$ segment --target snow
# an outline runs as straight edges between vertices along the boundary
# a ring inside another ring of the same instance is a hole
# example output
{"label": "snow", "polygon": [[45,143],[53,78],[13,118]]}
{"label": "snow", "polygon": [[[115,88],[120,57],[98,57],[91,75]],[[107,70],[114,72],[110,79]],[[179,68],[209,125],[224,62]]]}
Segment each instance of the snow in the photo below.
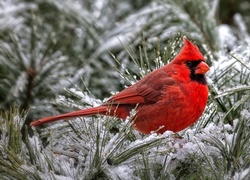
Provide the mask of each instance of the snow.
{"label": "snow", "polygon": [[119,177],[119,179],[136,179],[134,180],[138,179],[139,180],[139,178],[137,178],[134,176],[133,175],[133,171],[129,166],[125,165],[121,165],[121,166],[112,167],[110,170],[111,173],[116,175],[114,177],[114,179],[118,179],[116,178]]}
{"label": "snow", "polygon": [[0,30],[3,29],[16,29],[18,32],[19,28],[18,25],[19,25],[24,22],[24,18],[17,15],[28,10],[33,10],[37,9],[37,8],[36,4],[32,3],[22,3],[18,2],[18,3],[13,0],[9,1],[7,0],[3,0],[1,1],[0,2]]}
{"label": "snow", "polygon": [[20,93],[22,93],[20,94],[24,93],[25,88],[27,81],[27,73],[23,72],[22,72],[17,79],[16,82],[15,86],[12,87],[15,87],[11,90],[13,94],[15,97],[19,97]]}
{"label": "snow", "polygon": [[225,47],[226,46],[228,46],[232,48],[234,47],[237,41],[237,39],[233,34],[232,29],[227,25],[223,24],[218,27],[218,31],[219,35],[218,36],[220,40],[221,49]]}
{"label": "snow", "polygon": [[241,31],[240,35],[244,36],[242,38],[249,42],[250,42],[249,40],[249,36],[248,34],[246,25],[243,20],[242,16],[238,13],[236,15],[235,13],[234,20],[235,22],[238,26],[240,31]]}
{"label": "snow", "polygon": [[[105,173],[114,178],[127,179],[140,179],[137,173],[139,169],[146,169],[148,165],[154,167],[157,165],[162,166],[161,172],[167,172],[173,180],[175,168],[190,160],[190,155],[201,164],[209,162],[212,168],[216,169],[214,157],[218,160],[224,160],[223,154],[219,148],[213,144],[217,143],[226,150],[230,151],[235,142],[235,130],[241,119],[250,119],[250,110],[246,108],[240,112],[240,117],[231,119],[232,125],[221,122],[227,112],[219,112],[219,106],[216,102],[216,99],[221,99],[232,96],[231,108],[236,109],[249,99],[248,93],[250,89],[248,78],[244,84],[239,84],[239,80],[245,78],[238,72],[249,72],[250,54],[250,40],[245,23],[240,15],[236,14],[235,19],[242,35],[238,37],[229,25],[219,25],[218,30],[220,48],[208,74],[208,81],[211,88],[212,86],[217,94],[214,98],[211,91],[209,103],[206,110],[198,123],[178,133],[183,137],[179,137],[172,132],[168,131],[161,135],[154,133],[143,135],[132,129],[131,119],[136,114],[136,110],[132,111],[130,117],[121,123],[114,122],[115,118],[99,116],[95,117],[80,118],[69,124],[67,122],[40,129],[41,135],[35,131],[35,135],[27,138],[37,158],[35,160],[37,164],[31,167],[26,164],[20,166],[21,171],[39,172],[39,176],[45,179],[56,179],[71,180],[98,171]],[[107,42],[99,46],[93,56],[100,54],[110,49],[117,51],[139,40],[138,36],[150,19],[150,23],[157,22],[150,30],[152,37],[147,37],[148,43],[154,43],[159,39],[154,36],[160,35],[160,39],[167,39],[175,32],[182,30],[183,26],[174,26],[166,28],[163,24],[158,24],[156,14],[166,16],[166,20],[170,18],[171,6],[167,5],[160,5],[153,1],[149,7],[143,8],[119,22],[116,23],[116,27],[102,35]],[[0,29],[14,28],[25,20],[21,17],[16,17],[17,14],[26,10],[34,10],[38,7],[33,4],[16,3],[12,1],[0,1],[0,17]],[[90,106],[98,106],[103,102],[93,97],[87,92],[81,90],[77,86],[64,89],[80,101],[74,101],[66,96],[59,95],[56,100],[56,104],[62,104],[69,107],[84,108],[86,104]],[[65,1],[67,7],[59,1],[53,1],[58,7],[69,14],[73,12],[77,13],[80,19],[84,17],[90,23],[95,20],[90,13],[83,11],[79,0],[72,4],[71,1]],[[71,82],[75,82],[82,74],[86,80],[91,81],[92,66],[88,64],[84,68],[79,68],[73,76],[67,79]],[[24,90],[27,77],[25,73],[21,73],[16,81],[15,89],[12,89],[14,96],[19,96]],[[63,52],[57,51],[51,55],[52,60],[45,65],[44,72],[56,63],[66,62],[69,58],[63,55]],[[102,12],[107,5],[107,1],[97,0],[93,8],[97,10],[92,14],[96,18],[102,18]],[[8,129],[1,127],[0,148],[9,142]],[[250,168],[244,168],[234,174],[233,179],[243,179],[249,176]],[[113,165],[107,162],[108,158],[115,158],[121,160],[121,164]],[[29,64],[29,55],[24,52],[22,59],[28,68]],[[177,9],[178,18],[188,20],[188,16]],[[85,32],[78,26],[75,30],[81,39]],[[240,92],[248,92],[235,101],[233,95]],[[41,137],[47,136],[49,145],[43,146]],[[122,64],[120,69],[127,74],[130,74],[127,66]],[[221,82],[221,71],[228,79],[228,83]],[[217,0],[215,0],[210,16],[215,14]],[[111,133],[110,129],[113,125],[120,130],[116,133]],[[163,62],[160,55],[154,60],[162,66]],[[121,75],[123,79],[127,78],[132,84],[136,82],[138,76],[133,76],[134,81]],[[69,83],[65,80],[61,80],[58,84],[67,87]],[[149,72],[140,67],[140,75],[143,76]],[[132,156],[124,160],[119,158],[125,155]],[[29,153],[25,151],[25,144],[22,151],[27,157]],[[153,177],[153,167],[148,173]],[[11,51],[11,48],[6,46],[6,50]],[[7,155],[2,153],[3,157],[7,159]],[[238,41],[242,37],[245,41]],[[51,74],[51,76],[58,76],[58,74]],[[19,124],[19,117],[15,117]],[[70,70],[75,73],[75,68]],[[60,72],[64,74],[69,72]],[[42,42],[39,47],[43,46]]]}
{"label": "snow", "polygon": [[241,171],[241,172],[236,174],[234,177],[234,179],[244,180],[250,173],[250,168],[248,168]]}
{"label": "snow", "polygon": [[228,88],[225,90],[221,92],[218,92],[218,95],[214,98],[217,98],[230,95],[230,94],[240,91],[250,90],[250,86],[248,85],[239,85],[237,86],[232,88]]}
{"label": "snow", "polygon": [[246,119],[250,119],[250,110],[246,109],[243,109],[241,112],[241,114],[242,118]]}
{"label": "snow", "polygon": [[74,178],[62,176],[60,175],[54,175],[56,180],[74,180]]}

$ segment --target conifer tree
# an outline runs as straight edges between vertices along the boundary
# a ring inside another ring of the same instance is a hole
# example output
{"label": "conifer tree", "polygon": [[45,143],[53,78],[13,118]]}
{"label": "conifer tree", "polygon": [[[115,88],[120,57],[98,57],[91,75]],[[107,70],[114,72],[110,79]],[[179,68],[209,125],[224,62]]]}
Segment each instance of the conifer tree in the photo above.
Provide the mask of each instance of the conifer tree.
{"label": "conifer tree", "polygon": [[[0,147],[0,178],[5,179],[170,179],[250,179],[250,80],[250,58],[249,15],[250,3],[246,0],[237,1],[217,0],[204,1],[200,0],[168,0],[150,1],[94,0],[90,1],[60,0],[1,0],[0,5]],[[143,135],[135,131],[130,122],[134,113],[124,121],[111,117],[100,116],[81,118],[52,125],[30,129],[29,123],[33,120],[42,117],[84,108],[99,104],[113,92],[121,90],[126,86],[134,83],[153,70],[169,62],[180,50],[182,34],[186,36],[197,44],[211,66],[208,78],[210,92],[209,101],[203,115],[195,125],[181,132],[177,135],[170,132],[159,135],[155,133]]]}

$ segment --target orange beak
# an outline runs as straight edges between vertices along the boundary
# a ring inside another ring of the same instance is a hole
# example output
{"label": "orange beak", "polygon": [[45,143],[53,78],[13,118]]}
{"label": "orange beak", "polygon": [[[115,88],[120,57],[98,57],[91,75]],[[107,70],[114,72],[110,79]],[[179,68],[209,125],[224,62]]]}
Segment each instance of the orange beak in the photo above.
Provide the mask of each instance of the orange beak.
{"label": "orange beak", "polygon": [[195,74],[204,74],[211,69],[209,67],[203,60],[201,63],[199,63],[195,70]]}

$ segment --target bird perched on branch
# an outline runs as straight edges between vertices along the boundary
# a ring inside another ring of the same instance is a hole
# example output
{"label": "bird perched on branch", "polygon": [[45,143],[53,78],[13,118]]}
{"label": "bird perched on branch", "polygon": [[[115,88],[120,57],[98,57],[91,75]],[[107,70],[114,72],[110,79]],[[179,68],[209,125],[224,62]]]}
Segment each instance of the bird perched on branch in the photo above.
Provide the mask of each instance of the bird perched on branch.
{"label": "bird perched on branch", "polygon": [[125,89],[113,96],[106,102],[99,106],[75,111],[64,114],[42,118],[31,123],[31,126],[35,126],[46,123],[73,118],[98,114],[113,116],[123,119],[130,115],[130,111],[136,107],[136,114],[133,121],[135,129],[145,134],[158,130],[157,133],[163,133],[168,130],[176,132],[183,130],[196,122],[202,114],[206,105],[208,97],[208,89],[205,74],[209,69],[209,67],[206,63],[204,57],[200,52],[197,46],[193,44],[185,37],[183,37],[184,45],[179,54],[168,64],[150,73],[133,85]]}

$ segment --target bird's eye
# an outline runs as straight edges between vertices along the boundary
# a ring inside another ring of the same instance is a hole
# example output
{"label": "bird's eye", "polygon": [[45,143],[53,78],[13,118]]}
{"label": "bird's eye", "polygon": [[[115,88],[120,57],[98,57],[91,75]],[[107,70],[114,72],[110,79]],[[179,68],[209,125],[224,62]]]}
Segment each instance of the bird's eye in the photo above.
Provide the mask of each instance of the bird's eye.
{"label": "bird's eye", "polygon": [[187,60],[186,65],[190,67],[192,63],[190,62],[192,61],[188,61]]}

